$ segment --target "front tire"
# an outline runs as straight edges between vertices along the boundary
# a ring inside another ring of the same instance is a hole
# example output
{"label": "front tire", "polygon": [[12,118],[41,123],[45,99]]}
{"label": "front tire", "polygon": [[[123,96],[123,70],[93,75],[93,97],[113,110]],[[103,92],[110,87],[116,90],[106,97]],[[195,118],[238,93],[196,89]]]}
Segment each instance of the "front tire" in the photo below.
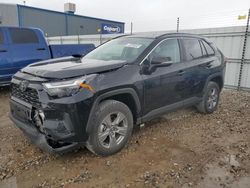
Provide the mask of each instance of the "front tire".
{"label": "front tire", "polygon": [[208,84],[206,89],[204,93],[202,101],[196,106],[197,110],[201,113],[205,113],[209,114],[212,113],[217,110],[218,105],[219,101],[220,93],[220,89],[217,83],[210,81]]}
{"label": "front tire", "polygon": [[93,118],[91,122],[92,131],[91,132],[86,146],[89,150],[97,155],[104,156],[108,156],[114,154],[118,152],[125,146],[129,139],[131,135],[133,127],[133,117],[131,112],[129,108],[123,103],[118,101],[112,100],[106,100],[100,104],[97,108]]}

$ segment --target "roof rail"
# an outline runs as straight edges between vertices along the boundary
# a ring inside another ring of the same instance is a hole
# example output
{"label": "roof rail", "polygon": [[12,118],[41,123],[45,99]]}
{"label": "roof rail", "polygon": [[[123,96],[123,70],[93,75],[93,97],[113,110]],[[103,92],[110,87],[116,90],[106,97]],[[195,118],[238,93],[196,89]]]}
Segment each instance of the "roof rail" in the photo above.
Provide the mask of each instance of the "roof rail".
{"label": "roof rail", "polygon": [[177,32],[173,33],[166,33],[158,36],[155,38],[158,38],[170,35],[180,35],[191,36],[195,36],[196,37],[200,35],[189,33],[178,33],[180,32],[176,33]]}

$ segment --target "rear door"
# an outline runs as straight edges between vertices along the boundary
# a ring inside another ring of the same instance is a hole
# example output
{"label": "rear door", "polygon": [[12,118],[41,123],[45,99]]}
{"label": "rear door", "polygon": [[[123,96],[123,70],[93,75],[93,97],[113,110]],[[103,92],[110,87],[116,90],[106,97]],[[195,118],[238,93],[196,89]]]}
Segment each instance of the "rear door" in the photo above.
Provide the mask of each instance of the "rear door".
{"label": "rear door", "polygon": [[12,74],[12,62],[11,55],[7,39],[6,35],[5,30],[0,28],[0,84],[3,84],[9,81],[10,81]]}
{"label": "rear door", "polygon": [[12,52],[13,62],[13,71],[14,73],[18,71],[22,68],[32,63],[50,58],[50,54],[47,45],[41,35],[42,35],[38,30],[34,30],[23,28],[8,28],[9,32],[11,43],[10,47]]}
{"label": "rear door", "polygon": [[213,56],[207,56],[207,54],[206,50],[201,42],[201,40],[197,38],[182,38],[181,41],[185,54],[184,59],[186,67],[185,74],[185,88],[184,86],[183,91],[185,94],[186,98],[201,96],[204,86],[208,77],[210,73],[210,70],[211,64],[213,60]]}

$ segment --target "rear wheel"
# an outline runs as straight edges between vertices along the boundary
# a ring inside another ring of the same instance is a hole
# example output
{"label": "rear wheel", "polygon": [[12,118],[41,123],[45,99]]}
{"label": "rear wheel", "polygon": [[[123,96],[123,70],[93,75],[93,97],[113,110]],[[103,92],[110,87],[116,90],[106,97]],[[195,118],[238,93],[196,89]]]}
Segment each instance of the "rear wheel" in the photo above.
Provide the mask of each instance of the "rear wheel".
{"label": "rear wheel", "polygon": [[125,104],[118,101],[112,100],[108,100],[103,102],[99,105],[93,118],[91,124],[92,130],[89,139],[87,143],[87,148],[94,153],[101,156],[106,156],[111,155],[119,151],[124,147],[128,140],[131,135],[133,127],[133,117],[131,112],[129,108]]}
{"label": "rear wheel", "polygon": [[217,108],[219,100],[220,90],[220,89],[217,83],[210,81],[212,82],[209,82],[205,91],[204,94],[202,101],[196,106],[198,111],[202,113],[213,113]]}

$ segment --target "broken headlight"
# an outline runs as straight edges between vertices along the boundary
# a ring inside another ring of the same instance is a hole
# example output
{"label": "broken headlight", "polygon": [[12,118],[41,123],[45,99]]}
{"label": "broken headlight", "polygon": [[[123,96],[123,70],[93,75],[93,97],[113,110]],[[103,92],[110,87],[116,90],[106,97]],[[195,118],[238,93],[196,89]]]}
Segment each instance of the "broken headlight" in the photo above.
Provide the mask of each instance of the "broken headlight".
{"label": "broken headlight", "polygon": [[80,89],[83,88],[93,92],[93,88],[89,85],[85,83],[86,79],[82,77],[80,78],[67,80],[61,81],[56,82],[44,83],[43,84],[45,90],[50,96],[55,97],[66,97],[74,95],[79,92]]}

